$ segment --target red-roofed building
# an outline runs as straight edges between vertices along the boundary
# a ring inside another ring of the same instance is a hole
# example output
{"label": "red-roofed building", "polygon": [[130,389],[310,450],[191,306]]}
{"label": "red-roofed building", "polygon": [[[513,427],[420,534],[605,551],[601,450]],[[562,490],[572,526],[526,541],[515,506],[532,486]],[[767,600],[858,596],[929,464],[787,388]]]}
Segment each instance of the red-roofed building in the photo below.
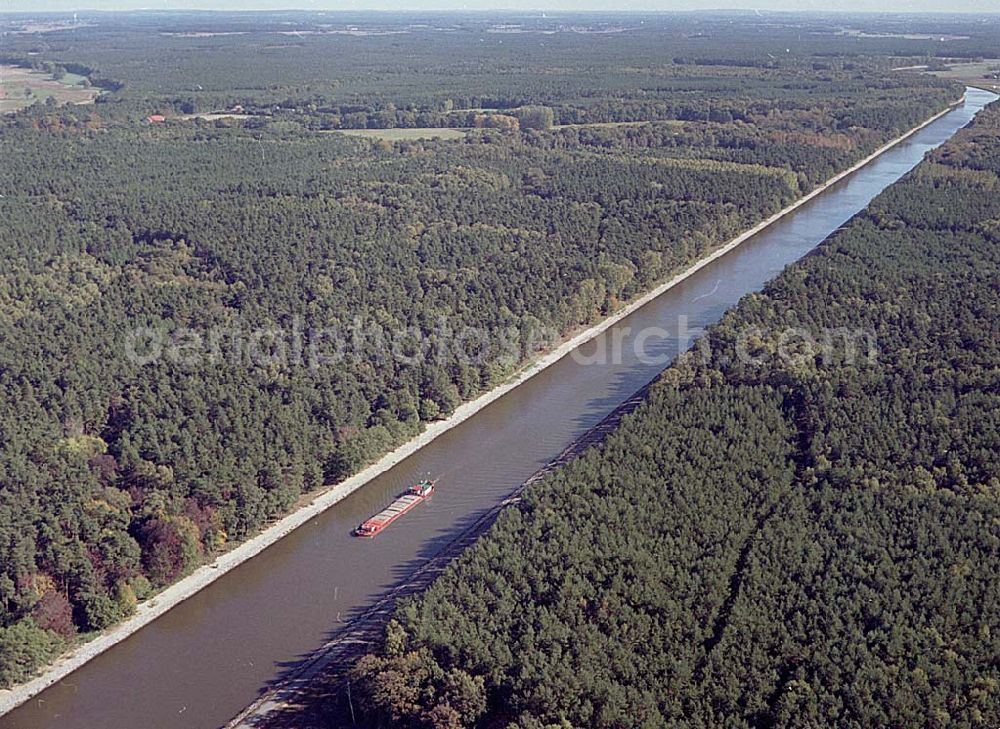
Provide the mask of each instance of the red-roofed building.
{"label": "red-roofed building", "polygon": [[147,117],[147,122],[152,123],[161,123],[166,121],[165,116],[159,114],[155,114]]}

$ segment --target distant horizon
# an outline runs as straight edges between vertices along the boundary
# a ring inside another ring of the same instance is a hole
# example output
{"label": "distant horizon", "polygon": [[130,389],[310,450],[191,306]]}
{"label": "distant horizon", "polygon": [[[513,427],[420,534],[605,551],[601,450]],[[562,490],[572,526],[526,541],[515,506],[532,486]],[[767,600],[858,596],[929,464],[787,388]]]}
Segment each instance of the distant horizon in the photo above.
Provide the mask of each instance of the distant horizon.
{"label": "distant horizon", "polygon": [[0,15],[23,15],[89,13],[235,13],[246,14],[284,12],[323,13],[347,13],[368,12],[395,15],[427,13],[500,13],[623,14],[723,13],[749,13],[753,12],[832,15],[847,14],[881,16],[904,15],[968,15],[999,16],[1000,10],[994,0],[956,0],[948,4],[940,0],[909,0],[892,9],[876,8],[864,0],[847,0],[832,8],[827,0],[734,0],[731,6],[717,6],[715,0],[691,0],[682,7],[654,7],[655,3],[647,5],[641,0],[626,0],[627,6],[615,8],[586,5],[582,7],[574,0],[550,0],[551,4],[540,6],[532,0],[506,0],[512,4],[495,7],[463,0],[437,0],[434,7],[407,6],[412,0],[402,0],[402,4],[388,0],[351,0],[332,6],[319,2],[308,5],[285,5],[275,0],[220,0],[210,8],[198,0],[170,0],[158,6],[145,0],[98,1],[81,6],[70,0],[10,0],[0,11]]}

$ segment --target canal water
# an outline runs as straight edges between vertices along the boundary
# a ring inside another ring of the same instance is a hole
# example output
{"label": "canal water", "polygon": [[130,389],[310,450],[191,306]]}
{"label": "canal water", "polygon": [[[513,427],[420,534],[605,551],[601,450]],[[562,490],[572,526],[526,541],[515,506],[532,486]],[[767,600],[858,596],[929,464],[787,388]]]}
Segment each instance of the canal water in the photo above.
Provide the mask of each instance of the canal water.
{"label": "canal water", "polygon": [[[0,720],[0,729],[209,729],[220,726],[253,700],[258,692],[424,559],[431,557],[455,534],[656,375],[679,347],[679,325],[691,332],[714,323],[744,295],[757,290],[789,264],[801,258],[923,158],[924,154],[945,141],[997,96],[970,88],[965,103],[617,324],[636,333],[651,327],[665,328],[672,336],[647,338],[642,358],[634,351],[635,336],[624,339],[621,361],[587,365],[570,355],[542,372],[312,521]],[[434,496],[374,540],[352,539],[351,528],[386,505],[410,483],[428,472],[440,478]],[[595,354],[595,344],[582,346],[583,354]]]}

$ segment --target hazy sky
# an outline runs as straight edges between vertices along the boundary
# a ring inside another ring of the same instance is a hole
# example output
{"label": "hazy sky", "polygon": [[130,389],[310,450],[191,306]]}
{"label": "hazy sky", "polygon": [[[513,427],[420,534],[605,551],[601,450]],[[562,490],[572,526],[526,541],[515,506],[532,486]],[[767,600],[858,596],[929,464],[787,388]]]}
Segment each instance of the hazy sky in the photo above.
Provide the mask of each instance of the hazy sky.
{"label": "hazy sky", "polygon": [[666,11],[731,8],[736,9],[905,12],[971,12],[1000,13],[1000,0],[648,0],[0,0],[0,11],[72,11],[80,9],[123,10],[142,8],[157,9],[185,9],[266,10],[292,8],[310,10],[357,10],[361,9],[410,11],[433,10],[492,10],[496,9],[569,11],[574,10],[609,10]]}

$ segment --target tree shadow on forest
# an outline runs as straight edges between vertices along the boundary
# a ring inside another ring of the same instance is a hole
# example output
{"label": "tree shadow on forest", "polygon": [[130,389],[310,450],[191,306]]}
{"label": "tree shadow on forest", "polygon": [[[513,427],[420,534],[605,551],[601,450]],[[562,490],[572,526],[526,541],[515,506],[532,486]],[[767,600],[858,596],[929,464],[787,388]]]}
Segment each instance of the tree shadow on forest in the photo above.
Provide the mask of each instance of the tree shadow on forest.
{"label": "tree shadow on forest", "polygon": [[[351,609],[338,625],[325,632],[323,646],[290,660],[275,663],[278,673],[259,690],[258,697],[264,697],[272,691],[291,705],[272,708],[267,714],[246,719],[241,726],[264,727],[268,729],[365,726],[346,684],[346,670],[377,642],[386,622],[400,599],[423,591],[448,563],[488,530],[510,496],[492,506],[476,510],[421,542],[414,556],[392,568],[392,579],[377,596]],[[541,471],[559,468],[601,442],[617,425],[623,415],[632,411],[645,397],[648,387],[658,374],[650,378],[650,365],[637,363],[616,373],[604,394],[590,399],[581,414],[572,419],[571,441],[562,449],[537,462],[537,468],[525,482],[530,481]],[[335,641],[345,644],[336,651],[338,657],[325,669],[318,669],[316,662],[325,663],[326,647]],[[520,490],[524,482],[510,493]],[[425,572],[432,563],[434,570]]]}

